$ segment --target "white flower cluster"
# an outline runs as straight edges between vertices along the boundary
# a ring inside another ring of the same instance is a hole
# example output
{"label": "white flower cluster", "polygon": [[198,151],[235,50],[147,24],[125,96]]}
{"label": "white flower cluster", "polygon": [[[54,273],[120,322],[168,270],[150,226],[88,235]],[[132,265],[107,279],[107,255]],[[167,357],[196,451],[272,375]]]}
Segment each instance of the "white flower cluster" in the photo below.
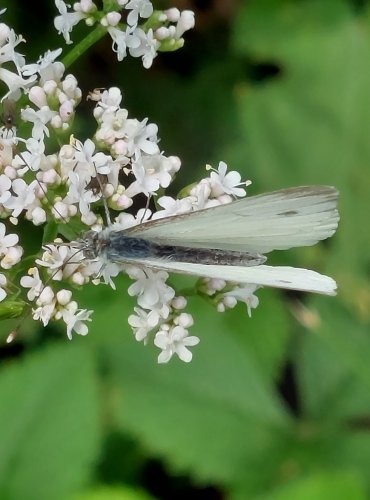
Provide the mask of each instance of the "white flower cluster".
{"label": "white flower cluster", "polygon": [[[14,234],[6,234],[6,228],[4,224],[0,222],[0,265],[3,269],[8,270],[20,262],[23,252],[22,247],[17,244],[19,240],[18,235]],[[6,288],[7,282],[7,278],[4,274],[0,273],[0,302],[6,298],[7,294]],[[0,180],[1,183],[1,177]]]}
{"label": "white flower cluster", "polygon": [[[121,265],[82,258],[81,252],[76,251],[72,246],[58,245],[58,240],[55,245],[47,245],[43,257],[35,262],[40,266],[47,268],[49,275],[53,281],[69,280],[71,284],[83,285],[91,281],[95,283],[103,282],[114,287],[113,278],[123,271],[135,282],[128,289],[129,295],[137,297],[138,306],[128,320],[133,330],[136,340],[148,343],[151,334],[154,338],[154,344],[162,350],[157,360],[162,363],[166,362],[176,353],[181,360],[188,362],[192,357],[188,347],[196,345],[200,340],[196,337],[188,335],[188,328],[194,323],[191,314],[182,312],[187,304],[185,297],[177,296],[175,290],[167,284],[168,273],[147,268],[139,268],[132,265]],[[157,204],[164,208],[153,213],[148,209],[140,209],[136,216],[122,212],[116,219],[115,223],[118,229],[126,229],[140,223],[144,220],[161,218],[170,215],[175,215],[232,202],[236,195],[245,196],[245,189],[239,186],[249,184],[249,182],[240,183],[240,174],[234,171],[228,172],[225,162],[220,162],[218,169],[211,172],[211,176],[202,180],[190,189],[189,195],[181,199],[176,199],[168,196],[160,197]],[[67,333],[70,338],[72,330],[82,334],[87,334],[87,327],[81,328],[83,320],[90,319],[91,311],[79,310],[71,295],[61,304],[57,294],[53,293],[51,287],[42,285],[36,267],[28,271],[31,276],[23,277],[20,284],[29,289],[28,300],[36,300],[37,307],[33,313],[34,319],[39,319],[46,325],[50,319],[61,319],[67,323]],[[214,301],[219,311],[235,306],[237,300],[246,302],[249,313],[257,304],[253,293],[257,287],[236,287],[226,283],[215,285],[216,280],[204,280],[198,290],[211,297],[217,289],[217,297]],[[93,216],[90,203],[85,200],[82,205],[83,211],[75,206],[82,200],[70,200],[69,207],[74,206],[76,212],[83,219],[85,206]],[[152,175],[156,179],[159,171],[151,169],[146,171],[144,167],[143,178],[147,177],[146,185],[150,183]],[[148,190],[132,189],[133,196],[140,193],[149,196]],[[97,174],[92,171],[85,174],[89,179]],[[135,179],[128,187],[126,191],[139,182]],[[128,164],[125,160],[122,170],[126,172]],[[118,90],[111,88],[104,97]],[[78,331],[75,326],[76,314],[78,314]],[[81,197],[88,191],[81,189]],[[59,204],[67,205],[66,198]],[[112,159],[108,159],[106,164],[112,164]],[[158,180],[156,188],[162,186]],[[98,167],[91,159],[91,165]],[[153,149],[153,157],[157,154]]]}
{"label": "white flower cluster", "polygon": [[204,278],[199,285],[200,291],[210,297],[216,305],[219,312],[224,312],[228,309],[231,309],[235,307],[238,301],[242,302],[246,304],[249,317],[251,317],[252,309],[255,309],[259,303],[259,299],[254,293],[260,286],[253,284],[247,284],[236,286],[229,283],[221,279],[209,278]]}
{"label": "white flower cluster", "polygon": [[[114,278],[123,270],[134,281],[127,292],[138,300],[135,312],[127,319],[137,340],[147,343],[151,340],[160,350],[158,361],[165,364],[174,354],[187,363],[193,358],[189,348],[199,343],[199,338],[188,334],[193,322],[192,316],[184,311],[188,301],[167,283],[168,273],[143,267],[106,262],[82,253],[80,245],[57,239],[44,247],[34,265],[25,273],[21,260],[24,250],[19,244],[19,236],[9,231],[10,224],[16,225],[24,218],[36,226],[45,226],[45,235],[50,228],[64,235],[70,224],[83,230],[104,231],[102,214],[105,209],[106,224],[111,225],[109,209],[120,212],[113,223],[122,230],[148,220],[186,213],[227,203],[245,195],[245,188],[250,182],[242,182],[238,172],[227,170],[227,165],[221,161],[216,170],[210,167],[210,175],[187,189],[184,197],[159,196],[170,184],[181,165],[177,156],[165,156],[159,147],[158,128],[155,124],[129,116],[128,110],[121,107],[122,95],[118,88],[91,91],[89,98],[94,104],[93,115],[97,123],[94,137],[81,141],[71,135],[66,144],[62,134],[71,130],[73,117],[82,98],[77,79],[72,75],[65,75],[65,66],[57,60],[62,50],[48,51],[34,64],[28,64],[15,48],[25,40],[4,24],[0,24],[0,78],[9,88],[2,101],[10,106],[0,132],[0,216],[6,223],[0,223],[0,302],[10,297],[15,274],[20,275],[19,283],[32,306],[32,317],[46,326],[51,320],[64,321],[70,340],[73,334],[86,335],[93,311],[79,308],[68,286],[82,286],[90,282],[108,284],[114,288]],[[181,42],[183,33],[194,25],[194,14],[171,9],[165,12],[155,12],[149,0],[117,0],[117,11],[101,14],[91,0],[74,3],[72,12],[67,12],[67,5],[61,0],[55,0],[60,13],[54,23],[69,44],[71,29],[82,19],[91,24],[98,19],[114,39],[114,47],[121,59],[125,55],[127,46],[131,55],[143,57],[144,66],[149,67],[158,49]],[[246,302],[249,313],[259,303],[254,294],[256,286],[237,286],[215,280],[200,280],[197,292],[212,299],[220,311],[234,306],[238,300]],[[26,137],[17,132],[10,107],[18,108],[22,125],[27,124],[32,133]],[[136,214],[126,213],[139,195],[148,198],[147,208],[138,210]],[[157,210],[153,212],[149,209],[149,203],[154,197]],[[121,25],[122,9],[126,14],[126,26]],[[49,140],[52,135],[58,137],[60,146]],[[139,18],[147,20],[142,27],[138,27]]]}
{"label": "white flower cluster", "polygon": [[[67,5],[63,0],[54,0],[60,14],[55,19],[54,24],[59,34],[63,35],[67,44],[72,44],[70,34],[74,28],[83,19],[87,25],[92,26],[96,24],[106,29],[112,39],[112,49],[117,55],[118,62],[122,60],[127,56],[127,51],[133,57],[141,57],[144,68],[150,68],[154,59],[159,51],[172,51],[182,47],[184,43],[183,34],[194,27],[194,13],[188,10],[180,12],[177,8],[172,8],[165,11],[154,11],[152,3],[148,0],[119,0],[110,3],[108,12],[100,11],[92,0],[84,0],[74,3],[69,13]],[[145,20],[143,24],[139,26],[139,20]]]}

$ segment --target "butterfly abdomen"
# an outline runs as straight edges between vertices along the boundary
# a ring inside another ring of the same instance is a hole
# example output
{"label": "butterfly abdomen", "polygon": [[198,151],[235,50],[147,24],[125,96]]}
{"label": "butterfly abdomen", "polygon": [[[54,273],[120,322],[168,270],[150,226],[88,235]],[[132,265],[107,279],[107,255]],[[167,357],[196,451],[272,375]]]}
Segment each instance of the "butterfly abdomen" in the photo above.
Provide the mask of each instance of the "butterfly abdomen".
{"label": "butterfly abdomen", "polygon": [[161,244],[156,243],[148,239],[134,237],[125,235],[124,232],[111,232],[105,240],[105,246],[104,250],[106,258],[110,261],[115,262],[123,262],[133,260],[151,259],[166,260],[181,262],[196,263],[207,265],[255,266],[265,262],[267,258],[262,255],[245,252],[216,249],[209,249]]}

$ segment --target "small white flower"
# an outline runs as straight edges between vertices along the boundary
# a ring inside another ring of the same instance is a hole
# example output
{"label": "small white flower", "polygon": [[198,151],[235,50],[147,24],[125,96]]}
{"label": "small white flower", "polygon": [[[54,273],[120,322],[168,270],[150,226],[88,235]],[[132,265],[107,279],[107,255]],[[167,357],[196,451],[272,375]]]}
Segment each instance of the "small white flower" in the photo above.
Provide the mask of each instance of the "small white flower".
{"label": "small white flower", "polygon": [[102,282],[109,285],[113,290],[117,289],[112,279],[119,274],[121,270],[120,266],[115,263],[111,262],[102,262],[104,263],[99,262],[97,272],[91,267],[90,273],[93,275],[99,274],[97,278],[94,278],[93,283],[96,284]]}
{"label": "small white flower", "polygon": [[29,107],[22,110],[21,115],[23,120],[33,123],[32,137],[37,140],[43,140],[45,134],[48,138],[50,134],[49,130],[46,124],[50,122],[53,117],[57,115],[57,111],[52,111],[48,106],[44,106],[36,111]]}
{"label": "small white flower", "polygon": [[115,140],[120,139],[126,137],[126,122],[128,114],[127,109],[119,109],[115,110],[111,109],[106,109],[103,113],[100,118],[100,126],[96,133],[96,139],[99,141],[103,141],[109,144],[113,144]]}
{"label": "small white flower", "polygon": [[215,191],[214,195],[215,197],[219,196],[224,193],[235,196],[240,197],[244,197],[246,194],[245,189],[237,186],[245,185],[246,186],[252,183],[249,181],[242,183],[240,174],[236,171],[231,171],[227,172],[227,165],[224,161],[220,161],[217,171],[211,172],[210,177],[212,186],[212,190]]}
{"label": "small white flower", "polygon": [[90,204],[98,200],[101,196],[100,194],[96,194],[91,190],[86,190],[87,183],[84,179],[84,176],[79,175],[73,171],[70,171],[68,175],[70,183],[68,192],[63,202],[67,204],[79,203],[79,209],[82,215],[87,216],[90,214]]}
{"label": "small white flower", "polygon": [[12,183],[12,190],[14,193],[4,204],[4,206],[12,211],[12,217],[18,217],[22,211],[30,206],[34,202],[35,198],[35,190],[38,185],[37,181],[32,181],[29,186],[23,179],[15,179]]}
{"label": "small white flower", "polygon": [[148,339],[148,335],[158,324],[159,319],[159,315],[154,311],[145,311],[139,307],[135,307],[134,310],[136,314],[129,315],[128,321],[129,325],[133,328],[134,334],[137,341],[144,341],[145,344]]}
{"label": "small white flower", "polygon": [[192,187],[190,191],[190,196],[193,198],[192,203],[194,210],[198,210],[202,209],[207,208],[210,200],[209,199],[211,195],[211,187],[209,179],[202,179],[199,183]]}
{"label": "small white flower", "polygon": [[1,267],[4,269],[9,269],[15,265],[20,262],[23,252],[23,248],[20,246],[13,246],[9,248],[8,249],[8,250],[4,257],[2,258],[1,263]]}
{"label": "small white flower", "polygon": [[7,293],[4,287],[6,286],[7,282],[5,275],[4,275],[0,273],[0,302],[4,300],[6,298],[7,294]]}
{"label": "small white flower", "polygon": [[169,172],[171,171],[172,164],[170,160],[161,154],[157,154],[153,155],[142,155],[141,160],[144,168],[148,175],[151,175],[153,178],[158,179],[160,186],[166,188],[168,187],[172,179],[172,177]]}
{"label": "small white flower", "polygon": [[19,95],[19,90],[24,90],[30,86],[36,80],[36,76],[32,76],[27,79],[23,78],[17,74],[6,69],[0,66],[0,80],[3,81],[9,90],[6,94],[2,96],[2,101],[10,96],[14,96]]}
{"label": "small white flower", "polygon": [[112,87],[108,89],[98,93],[96,98],[92,100],[99,100],[94,111],[94,115],[97,119],[99,117],[102,111],[106,110],[114,112],[118,110],[122,99],[122,95],[121,90],[117,87]]}
{"label": "small white flower", "polygon": [[43,284],[40,278],[38,269],[35,267],[28,269],[28,276],[23,276],[20,281],[21,286],[25,288],[29,288],[27,295],[28,300],[32,301],[39,296],[43,288]]}
{"label": "small white flower", "polygon": [[128,145],[127,146],[129,156],[135,156],[136,159],[140,158],[142,152],[150,155],[159,154],[159,148],[157,144],[157,137],[158,127],[154,124],[147,124],[148,119],[147,118],[140,122],[135,119],[128,119],[126,122],[126,133]]}
{"label": "small white flower", "polygon": [[37,320],[41,320],[44,326],[48,324],[54,312],[56,303],[53,290],[47,285],[41,292],[37,299],[36,303],[39,307],[33,311],[33,319]]}
{"label": "small white flower", "polygon": [[108,32],[112,39],[112,49],[117,55],[117,60],[121,61],[127,56],[127,47],[134,48],[140,46],[140,39],[134,35],[133,30],[129,25],[125,31],[112,26],[108,28]]}
{"label": "small white flower", "polygon": [[74,4],[74,9],[77,10],[75,11],[80,10],[85,13],[89,13],[95,10],[96,10],[96,6],[94,2],[91,0],[80,0],[79,2]]}
{"label": "small white flower", "polygon": [[144,18],[148,18],[152,15],[153,11],[153,7],[152,3],[148,0],[131,0],[125,5],[125,9],[130,10],[130,12],[127,17],[127,23],[131,26],[136,25],[139,17]]}
{"label": "small white flower", "polygon": [[59,61],[56,61],[39,69],[40,79],[40,84],[43,88],[45,92],[48,96],[56,96],[58,89],[58,84],[61,80],[65,71],[65,67],[63,63]]}
{"label": "small white flower", "polygon": [[258,297],[254,293],[260,286],[253,284],[247,284],[239,287],[235,287],[232,291],[227,292],[223,295],[226,297],[232,297],[237,300],[243,302],[247,305],[248,315],[251,318],[252,309],[254,309],[258,306],[259,302]]}
{"label": "small white flower", "polygon": [[130,296],[138,296],[138,302],[139,306],[145,309],[161,309],[163,305],[168,304],[173,298],[175,294],[174,290],[165,283],[168,277],[168,273],[164,271],[155,271],[148,268],[142,269],[132,266],[125,269],[130,278],[137,280],[129,287],[128,292]]}
{"label": "small white flower", "polygon": [[30,76],[35,74],[40,73],[51,65],[55,60],[62,52],[61,48],[52,51],[48,50],[45,54],[38,59],[37,63],[33,64],[24,65],[22,68],[22,74],[26,76]]}
{"label": "small white flower", "polygon": [[34,320],[38,320],[42,321],[43,325],[46,327],[49,322],[54,312],[55,308],[55,302],[54,302],[40,306],[33,310],[33,312],[32,316]]}
{"label": "small white flower", "polygon": [[11,189],[11,181],[7,175],[1,174],[0,177],[0,204],[4,204],[11,196],[10,187]]}
{"label": "small white flower", "polygon": [[[68,246],[62,245],[58,246],[52,245],[47,245],[41,259],[36,259],[36,264],[40,265],[47,268],[52,276],[52,279],[59,281],[63,278],[67,278],[71,276],[79,266],[82,258],[81,254],[72,249]],[[70,262],[72,257],[73,255],[73,262]]]}
{"label": "small white flower", "polygon": [[72,312],[66,309],[63,312],[63,319],[67,326],[67,335],[70,340],[72,340],[72,331],[80,335],[87,335],[88,331],[88,326],[83,322],[87,321],[91,321],[90,315],[94,312],[91,310],[85,310],[87,309],[79,310],[75,311],[77,312]]}
{"label": "small white flower", "polygon": [[136,43],[129,46],[129,51],[131,56],[136,57],[142,57],[143,64],[144,68],[148,69],[152,66],[153,60],[156,56],[160,43],[154,36],[153,30],[150,29],[146,32],[140,28],[136,28],[134,32]]}
{"label": "small white flower", "polygon": [[169,216],[177,215],[192,212],[192,206],[189,198],[175,199],[169,196],[164,196],[159,198],[157,202],[159,206],[163,207],[163,210],[160,210],[154,213],[152,218],[157,219]]}
{"label": "small white flower", "polygon": [[15,47],[26,40],[20,35],[18,36],[13,29],[8,29],[6,36],[6,43],[2,44],[1,48],[0,57],[0,65],[3,65],[4,63],[12,61],[15,65],[19,74],[21,69],[25,61],[22,55],[15,51]]}
{"label": "small white flower", "polygon": [[13,247],[18,243],[19,239],[18,235],[14,234],[11,234],[5,235],[6,229],[5,225],[2,223],[0,223],[0,257],[8,253],[9,248]]}
{"label": "small white flower", "polygon": [[125,213],[121,213],[116,219],[114,226],[119,230],[127,229],[134,226],[142,223],[149,219],[151,215],[151,211],[148,209],[140,209],[134,217],[132,214]]}
{"label": "small white flower", "polygon": [[155,337],[154,344],[162,350],[158,357],[158,363],[167,363],[175,353],[183,362],[190,362],[192,358],[192,352],[187,348],[197,345],[200,339],[195,336],[188,336],[188,331],[181,326],[175,326],[168,331],[164,330],[160,330]]}
{"label": "small white flower", "polygon": [[76,141],[75,146],[76,150],[75,159],[78,163],[75,168],[79,174],[85,174],[91,177],[95,177],[98,174],[106,175],[110,173],[110,169],[109,165],[113,158],[101,152],[94,153],[95,151],[95,145],[91,139],[87,139],[83,144],[79,141]]}
{"label": "small white flower", "polygon": [[132,166],[132,172],[134,175],[136,180],[128,187],[125,194],[129,197],[133,198],[132,197],[140,193],[144,193],[148,197],[152,195],[159,189],[160,185],[159,181],[147,173],[141,162],[135,162]]}
{"label": "small white flower", "polygon": [[67,6],[64,1],[60,0],[55,0],[55,4],[61,15],[56,17],[54,20],[54,25],[58,32],[58,34],[62,34],[67,44],[71,44],[70,34],[74,26],[78,24],[85,16],[82,12],[75,12],[67,13]]}
{"label": "small white flower", "polygon": [[43,140],[37,140],[32,137],[27,139],[25,143],[27,151],[22,152],[22,154],[16,157],[16,161],[19,161],[19,165],[25,165],[34,172],[38,171],[42,162],[46,159],[44,154],[45,150],[45,145]]}

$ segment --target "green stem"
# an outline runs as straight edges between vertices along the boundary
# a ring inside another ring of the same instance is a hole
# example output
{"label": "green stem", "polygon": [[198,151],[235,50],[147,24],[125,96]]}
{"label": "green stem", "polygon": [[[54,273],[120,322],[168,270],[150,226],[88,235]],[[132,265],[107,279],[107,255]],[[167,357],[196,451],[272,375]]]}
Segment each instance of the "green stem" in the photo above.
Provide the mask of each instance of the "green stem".
{"label": "green stem", "polygon": [[63,64],[67,68],[71,65],[85,52],[93,45],[105,35],[107,31],[105,27],[99,25],[82,40],[76,45],[72,49],[62,60]]}

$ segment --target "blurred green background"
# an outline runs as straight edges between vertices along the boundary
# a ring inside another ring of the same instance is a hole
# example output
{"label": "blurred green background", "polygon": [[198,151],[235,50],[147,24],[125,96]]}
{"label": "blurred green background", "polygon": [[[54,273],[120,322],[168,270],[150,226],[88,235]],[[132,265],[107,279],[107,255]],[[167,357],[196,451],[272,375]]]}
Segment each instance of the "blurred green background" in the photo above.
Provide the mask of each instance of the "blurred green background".
{"label": "blurred green background", "polygon": [[[177,53],[159,55],[150,71],[144,70],[139,61],[125,60],[118,64],[105,38],[69,70],[76,75],[85,94],[94,87],[121,86],[131,116],[146,117],[159,124],[162,150],[180,156],[184,164],[173,191],[206,175],[204,165],[222,160],[253,182],[249,194],[297,185],[330,184],[340,189],[341,225],[335,237],[320,246],[273,254],[272,263],[312,268],[335,277],[340,287],[337,298],[318,297],[267,289],[258,291],[261,303],[250,320],[243,306],[222,315],[196,297],[189,302],[195,321],[192,333],[202,338],[190,366],[174,360],[167,366],[156,365],[157,349],[136,343],[126,322],[135,302],[127,296],[128,280],[121,279],[116,293],[104,287],[93,287],[78,296],[80,305],[95,310],[89,336],[68,341],[62,330],[26,328],[16,344],[4,346],[7,331],[1,331],[0,404],[0,499],[132,500],[159,499],[357,500],[370,498],[370,135],[370,1],[314,0],[184,1],[155,4],[196,10],[196,30],[187,33],[185,47]],[[49,48],[64,46],[51,27],[55,10],[51,0],[32,4],[20,1],[4,2],[9,9],[2,19],[31,42],[20,49],[32,59]],[[82,102],[76,137],[84,139],[95,130],[86,102]],[[173,278],[173,283],[182,284],[182,278]],[[78,41],[78,29],[71,38]]]}

